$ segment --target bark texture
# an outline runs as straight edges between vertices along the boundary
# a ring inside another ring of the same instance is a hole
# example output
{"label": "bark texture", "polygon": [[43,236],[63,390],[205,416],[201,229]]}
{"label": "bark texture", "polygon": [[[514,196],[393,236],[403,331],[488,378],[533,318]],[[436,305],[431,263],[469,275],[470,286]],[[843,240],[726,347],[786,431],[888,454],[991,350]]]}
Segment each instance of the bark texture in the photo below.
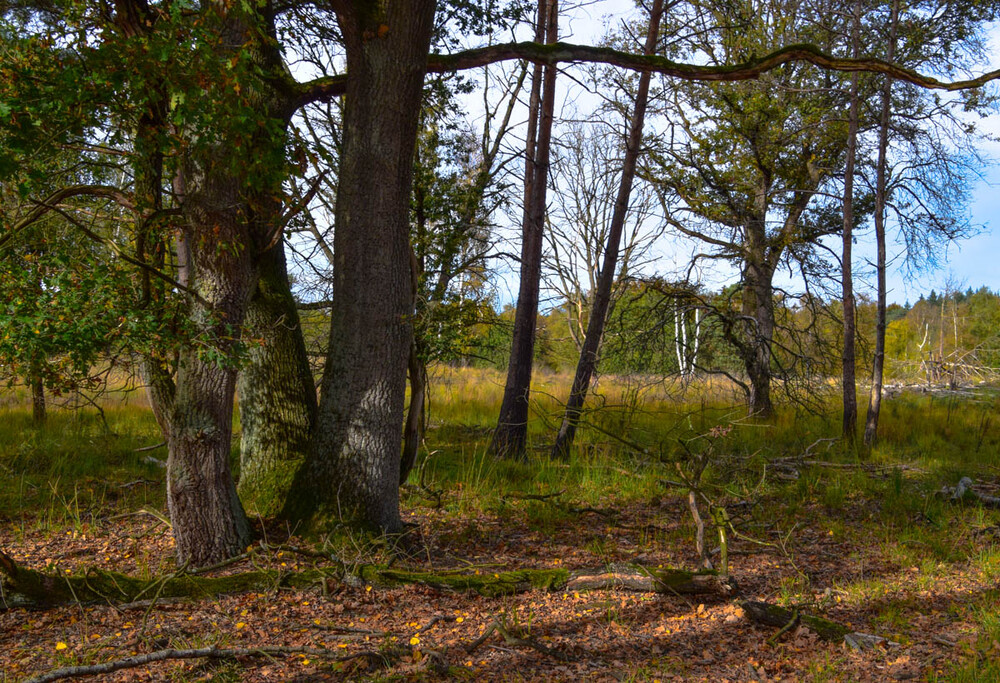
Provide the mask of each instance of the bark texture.
{"label": "bark texture", "polygon": [[399,532],[402,527],[398,506],[401,437],[407,362],[411,341],[412,292],[409,238],[409,205],[413,159],[423,79],[435,7],[433,0],[391,1],[383,3],[335,3],[346,49],[348,77],[343,125],[343,151],[337,196],[333,306],[329,348],[315,433],[307,460],[299,470],[286,511],[289,516],[311,522],[347,514],[368,526],[387,532]]}
{"label": "bark texture", "polygon": [[239,495],[248,512],[266,517],[272,516],[280,512],[288,495],[295,473],[305,459],[317,410],[316,390],[307,355],[295,301],[292,295],[287,273],[283,246],[280,242],[263,253],[258,260],[259,278],[248,308],[244,326],[249,346],[249,358],[239,374],[237,386],[241,427]]}

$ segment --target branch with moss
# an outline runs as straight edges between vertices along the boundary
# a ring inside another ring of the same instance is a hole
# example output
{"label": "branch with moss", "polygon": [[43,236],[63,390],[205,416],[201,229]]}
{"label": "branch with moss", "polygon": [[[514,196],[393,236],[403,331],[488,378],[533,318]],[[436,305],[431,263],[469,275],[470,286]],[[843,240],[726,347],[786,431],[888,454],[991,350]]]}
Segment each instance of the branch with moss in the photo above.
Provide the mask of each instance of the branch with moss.
{"label": "branch with moss", "polygon": [[492,573],[436,572],[390,568],[372,564],[353,566],[334,561],[331,565],[295,572],[262,569],[218,577],[210,577],[183,571],[164,577],[141,579],[129,575],[92,568],[81,574],[63,576],[22,567],[0,551],[0,604],[7,607],[30,606],[48,606],[71,603],[130,603],[153,594],[159,599],[183,598],[203,599],[222,594],[270,590],[278,588],[309,588],[332,580],[381,586],[422,585],[444,591],[473,592],[488,597],[506,596],[535,590],[552,592],[614,589],[663,594],[708,594],[733,595],[738,589],[734,580],[711,571],[694,572],[670,568],[653,568],[636,565],[615,565],[603,568],[570,571],[565,569],[521,569]]}
{"label": "branch with moss", "polygon": [[[887,61],[871,58],[835,58],[812,44],[793,44],[735,65],[701,65],[676,62],[661,56],[636,54],[610,48],[563,43],[543,44],[532,41],[492,45],[448,54],[432,54],[428,56],[427,73],[444,73],[481,67],[508,60],[524,60],[539,64],[552,65],[575,62],[610,65],[637,71],[647,71],[689,81],[724,82],[751,80],[784,64],[802,62],[833,71],[878,73],[928,89],[954,91],[978,88],[1000,77],[1000,70],[994,70],[969,79],[954,81],[944,81]],[[347,74],[340,74],[290,86],[295,93],[291,100],[292,109],[296,109],[308,103],[342,95],[346,92]]]}

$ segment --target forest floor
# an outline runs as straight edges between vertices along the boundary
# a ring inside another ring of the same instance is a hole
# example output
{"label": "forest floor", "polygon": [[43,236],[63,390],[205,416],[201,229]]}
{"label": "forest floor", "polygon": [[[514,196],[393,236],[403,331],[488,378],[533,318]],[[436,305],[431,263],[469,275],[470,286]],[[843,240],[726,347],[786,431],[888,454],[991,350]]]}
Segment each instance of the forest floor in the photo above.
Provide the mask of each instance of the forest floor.
{"label": "forest floor", "polygon": [[[101,681],[539,680],[692,681],[771,681],[1000,680],[1000,512],[951,502],[938,491],[962,474],[973,477],[981,493],[1000,489],[1000,436],[989,426],[996,399],[953,404],[906,396],[888,404],[885,446],[863,457],[817,438],[834,427],[820,418],[790,418],[771,427],[739,426],[716,442],[704,489],[729,513],[740,535],[730,539],[730,570],[740,587],[739,597],[648,594],[617,589],[571,592],[535,590],[496,599],[417,585],[389,587],[350,581],[182,601],[149,599],[134,605],[74,604],[35,610],[0,607],[0,681],[23,681],[60,667],[105,662],[170,648],[239,648],[250,652],[234,658],[158,662],[99,676]],[[570,464],[536,457],[525,463],[495,463],[481,455],[486,429],[447,421],[430,432],[428,462],[403,492],[404,520],[413,527],[418,555],[396,561],[396,566],[484,575],[518,568],[581,569],[625,563],[695,569],[694,530],[685,493],[666,483],[683,471],[661,449],[656,458],[595,441]],[[176,572],[169,528],[162,519],[162,473],[133,450],[154,437],[144,418],[108,411],[116,437],[102,437],[94,424],[54,429],[19,442],[1,432],[0,548],[22,566],[71,575],[102,568],[150,578]],[[291,548],[322,548],[350,564],[387,561],[385,545],[344,531],[326,539],[301,539],[279,522],[258,519],[255,546],[245,559],[214,572],[220,575],[267,567],[290,572],[326,564]],[[864,651],[821,639],[804,627],[780,631],[751,622],[738,604],[743,599],[762,600],[808,612],[890,641]],[[74,446],[84,453],[103,454],[102,464],[68,464],[57,452]],[[311,649],[262,657],[253,651],[278,646]],[[494,623],[502,628],[480,640]]]}

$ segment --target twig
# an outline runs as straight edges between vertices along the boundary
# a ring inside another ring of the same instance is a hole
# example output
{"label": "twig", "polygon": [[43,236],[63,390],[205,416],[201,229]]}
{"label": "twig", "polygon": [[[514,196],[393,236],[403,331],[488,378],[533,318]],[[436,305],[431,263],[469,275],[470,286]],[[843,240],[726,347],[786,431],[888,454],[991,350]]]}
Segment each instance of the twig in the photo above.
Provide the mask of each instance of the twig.
{"label": "twig", "polygon": [[125,489],[130,488],[141,485],[148,484],[157,484],[158,482],[153,480],[143,479],[138,479],[133,481],[122,484],[117,486],[118,489]]}
{"label": "twig", "polygon": [[486,642],[493,633],[499,633],[507,644],[511,645],[531,647],[540,653],[554,658],[560,661],[574,661],[574,658],[554,648],[549,647],[529,637],[521,637],[514,634],[497,621],[493,621],[481,636],[465,647],[466,652],[471,654]]}
{"label": "twig", "polygon": [[772,647],[776,645],[778,640],[786,633],[788,632],[798,624],[799,620],[799,611],[796,607],[792,612],[792,618],[772,636],[767,641]]}
{"label": "twig", "polygon": [[481,636],[465,647],[466,652],[470,654],[474,653],[496,630],[498,625],[496,621],[491,623],[491,624]]}
{"label": "twig", "polygon": [[134,453],[138,453],[152,451],[166,446],[168,442],[164,441],[154,445],[138,448],[133,450]]}
{"label": "twig", "polygon": [[165,525],[169,528],[171,527],[170,520],[163,514],[149,508],[143,508],[133,512],[123,513],[109,517],[109,521],[112,520],[122,519],[131,516],[146,514],[153,517]]}
{"label": "twig", "polygon": [[239,657],[264,657],[276,655],[301,654],[327,658],[334,662],[343,662],[364,657],[375,657],[387,662],[385,655],[374,651],[365,651],[347,655],[335,656],[332,650],[310,647],[274,646],[254,648],[222,648],[212,647],[186,650],[166,649],[95,665],[63,667],[29,679],[24,683],[47,683],[68,678],[105,674],[167,660],[208,658],[213,659],[223,659]]}

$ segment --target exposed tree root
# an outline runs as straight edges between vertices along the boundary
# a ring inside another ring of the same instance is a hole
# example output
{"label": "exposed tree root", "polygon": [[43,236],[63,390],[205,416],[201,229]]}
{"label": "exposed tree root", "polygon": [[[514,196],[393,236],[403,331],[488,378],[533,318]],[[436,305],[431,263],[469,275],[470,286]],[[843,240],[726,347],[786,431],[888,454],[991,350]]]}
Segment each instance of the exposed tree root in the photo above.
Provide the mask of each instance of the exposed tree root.
{"label": "exposed tree root", "polygon": [[143,599],[206,598],[221,594],[326,585],[330,580],[385,586],[419,584],[442,590],[474,592],[487,597],[510,595],[534,590],[563,591],[614,589],[666,594],[704,594],[733,595],[737,589],[734,579],[710,571],[694,572],[676,569],[656,569],[633,565],[621,565],[591,570],[529,569],[477,574],[394,569],[376,565],[351,566],[331,560],[331,566],[293,572],[270,570],[259,570],[218,577],[209,577],[182,570],[164,577],[148,580],[92,568],[83,574],[60,576],[22,567],[0,551],[0,605],[7,607],[103,602],[112,604],[135,603]]}

